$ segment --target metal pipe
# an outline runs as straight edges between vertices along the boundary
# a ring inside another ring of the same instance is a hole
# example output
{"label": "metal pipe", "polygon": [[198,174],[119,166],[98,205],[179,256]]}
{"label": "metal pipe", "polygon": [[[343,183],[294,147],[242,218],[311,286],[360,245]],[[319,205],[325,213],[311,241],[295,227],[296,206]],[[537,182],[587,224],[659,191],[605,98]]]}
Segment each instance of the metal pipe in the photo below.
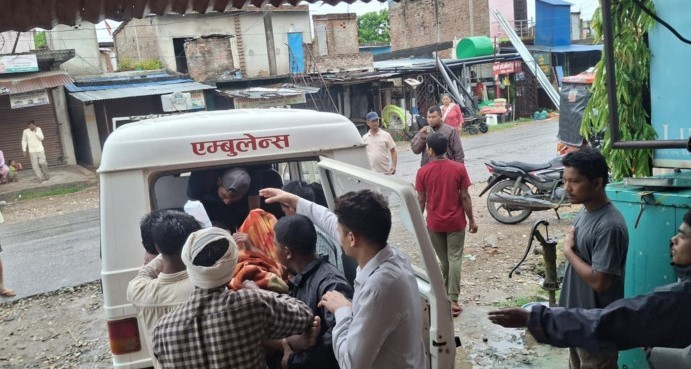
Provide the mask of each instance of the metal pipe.
{"label": "metal pipe", "polygon": [[601,0],[604,39],[605,67],[607,82],[609,125],[612,148],[617,149],[685,149],[691,152],[691,137],[687,140],[658,140],[636,141],[621,141],[618,119],[618,107],[616,83],[614,51],[614,42],[613,23],[611,7],[611,0]]}

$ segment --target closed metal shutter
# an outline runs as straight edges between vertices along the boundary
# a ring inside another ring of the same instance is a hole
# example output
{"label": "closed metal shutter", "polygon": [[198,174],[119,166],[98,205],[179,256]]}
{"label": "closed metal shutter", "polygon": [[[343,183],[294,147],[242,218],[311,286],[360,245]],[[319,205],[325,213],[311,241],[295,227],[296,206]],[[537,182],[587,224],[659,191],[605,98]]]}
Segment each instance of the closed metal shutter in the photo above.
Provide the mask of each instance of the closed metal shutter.
{"label": "closed metal shutter", "polygon": [[21,142],[23,130],[27,128],[27,122],[33,119],[37,126],[41,128],[44,135],[43,144],[49,166],[62,165],[65,163],[60,136],[53,104],[52,94],[48,91],[50,100],[50,104],[16,109],[11,109],[9,95],[0,96],[0,147],[7,162],[13,159],[18,160],[22,163],[25,169],[31,169],[29,156],[23,157],[22,153]]}

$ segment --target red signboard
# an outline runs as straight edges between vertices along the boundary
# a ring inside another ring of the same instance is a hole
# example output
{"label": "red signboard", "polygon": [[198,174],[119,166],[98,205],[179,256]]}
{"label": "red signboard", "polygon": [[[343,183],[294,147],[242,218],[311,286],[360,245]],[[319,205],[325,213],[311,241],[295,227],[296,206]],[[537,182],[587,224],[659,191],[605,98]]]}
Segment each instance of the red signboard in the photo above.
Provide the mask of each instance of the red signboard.
{"label": "red signboard", "polygon": [[521,67],[522,61],[508,61],[506,62],[495,62],[493,65],[493,72],[494,76],[506,74],[509,74],[521,72]]}

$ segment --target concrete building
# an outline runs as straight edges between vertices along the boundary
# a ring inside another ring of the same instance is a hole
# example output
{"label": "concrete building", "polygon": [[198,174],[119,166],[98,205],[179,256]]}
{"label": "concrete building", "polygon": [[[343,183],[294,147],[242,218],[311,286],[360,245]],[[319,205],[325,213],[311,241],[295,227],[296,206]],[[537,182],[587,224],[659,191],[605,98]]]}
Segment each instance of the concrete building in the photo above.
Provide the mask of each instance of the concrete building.
{"label": "concrete building", "polygon": [[[267,77],[277,75],[287,75],[291,72],[290,54],[305,58],[302,52],[302,43],[310,43],[310,27],[309,8],[305,6],[286,6],[276,8],[271,6],[260,8],[249,6],[237,11],[201,15],[197,14],[156,16],[143,19],[134,19],[123,24],[115,30],[113,35],[119,62],[127,59],[133,62],[151,60],[161,61],[162,67],[180,72],[196,74],[205,81],[240,77],[245,78]],[[196,72],[190,71],[189,59],[193,59]],[[221,54],[210,51],[219,47],[223,50]],[[288,45],[300,45],[293,49]],[[206,66],[209,70],[198,70]]]}
{"label": "concrete building", "polygon": [[73,49],[75,53],[75,57],[64,63],[59,68],[73,76],[100,74],[107,70],[102,63],[102,60],[94,24],[87,22],[83,22],[76,26],[58,25],[51,30],[46,32],[46,39],[49,50],[66,50]]}

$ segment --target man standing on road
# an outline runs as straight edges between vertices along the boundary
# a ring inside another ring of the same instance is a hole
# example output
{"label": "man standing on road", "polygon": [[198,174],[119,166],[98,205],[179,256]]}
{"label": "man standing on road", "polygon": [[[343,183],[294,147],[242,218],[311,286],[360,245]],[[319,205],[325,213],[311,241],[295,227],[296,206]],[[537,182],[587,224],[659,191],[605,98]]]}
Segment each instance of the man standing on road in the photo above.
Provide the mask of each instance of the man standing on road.
{"label": "man standing on road", "polygon": [[365,143],[369,161],[372,169],[377,172],[385,174],[395,174],[396,170],[397,160],[396,145],[391,135],[380,128],[380,118],[376,112],[369,112],[366,116],[369,131],[362,137]]}
{"label": "man standing on road", "polygon": [[22,144],[23,155],[26,156],[28,151],[32,167],[36,175],[39,182],[41,182],[49,179],[45,151],[42,142],[44,139],[43,133],[40,127],[37,127],[34,120],[30,120],[27,125],[29,126],[23,132],[21,145]]}
{"label": "man standing on road", "polygon": [[691,310],[691,211],[687,211],[676,235],[671,240],[671,257],[678,276],[677,282],[656,288],[653,292],[635,297],[617,300],[603,309],[568,309],[560,307],[548,308],[541,305],[534,306],[530,311],[520,308],[504,309],[490,312],[489,317],[492,322],[508,328],[520,328],[527,327],[537,341],[559,347],[579,347],[593,351],[604,351],[624,350],[639,347],[655,347],[646,351],[651,368],[661,369],[691,368],[691,320],[688,315]]}
{"label": "man standing on road", "polygon": [[428,109],[427,116],[428,126],[421,128],[411,141],[411,150],[416,154],[422,154],[421,159],[421,167],[428,163],[430,159],[426,149],[426,142],[428,135],[434,132],[440,133],[446,137],[448,141],[448,147],[446,154],[449,159],[462,163],[464,162],[464,153],[459,135],[454,128],[443,123],[440,107],[435,105]]}
{"label": "man standing on road", "polygon": [[[559,305],[565,308],[600,309],[605,308],[614,301],[624,297],[624,276],[626,256],[628,248],[628,236],[627,227],[622,215],[609,200],[604,189],[608,181],[608,167],[604,157],[597,150],[586,148],[566,155],[563,160],[565,190],[572,204],[579,204],[583,205],[564,241],[564,255],[568,261],[563,282]],[[613,349],[593,353],[580,348],[570,348],[569,369],[617,369],[618,351]]]}
{"label": "man standing on road", "polygon": [[[152,223],[146,217],[141,223],[151,225],[151,238],[159,255],[141,268],[138,274],[129,284],[127,290],[127,299],[134,305],[138,312],[138,316],[141,321],[145,339],[151,351],[153,331],[160,318],[173,310],[179,305],[187,301],[194,289],[181,258],[181,250],[190,234],[200,229],[200,225],[193,216],[179,211],[167,210],[154,214]],[[160,368],[160,364],[153,357],[154,368]]]}
{"label": "man standing on road", "polygon": [[471,197],[468,192],[471,183],[464,165],[447,159],[445,155],[448,145],[447,137],[439,133],[432,133],[426,138],[427,146],[426,151],[431,160],[428,164],[420,168],[417,173],[415,186],[418,196],[419,205],[422,211],[427,210],[427,226],[433,246],[440,261],[443,278],[451,304],[452,316],[456,317],[460,314],[462,309],[458,302],[459,296],[466,222],[466,215],[468,219],[470,233],[476,233],[478,228],[473,218]]}
{"label": "man standing on road", "polygon": [[296,208],[296,213],[305,215],[313,221],[316,226],[340,241],[345,253],[355,259],[359,266],[354,285],[354,295],[352,303],[341,293],[333,291],[328,292],[322,296],[319,307],[325,308],[336,316],[336,324],[333,330],[333,346],[340,368],[414,369],[428,367],[423,339],[420,333],[423,328],[423,320],[415,276],[408,258],[397,248],[387,243],[391,227],[391,212],[383,196],[369,190],[346,193],[337,199],[333,213],[328,209],[278,189],[267,188],[260,191],[260,195],[266,198],[268,203],[276,202]]}

